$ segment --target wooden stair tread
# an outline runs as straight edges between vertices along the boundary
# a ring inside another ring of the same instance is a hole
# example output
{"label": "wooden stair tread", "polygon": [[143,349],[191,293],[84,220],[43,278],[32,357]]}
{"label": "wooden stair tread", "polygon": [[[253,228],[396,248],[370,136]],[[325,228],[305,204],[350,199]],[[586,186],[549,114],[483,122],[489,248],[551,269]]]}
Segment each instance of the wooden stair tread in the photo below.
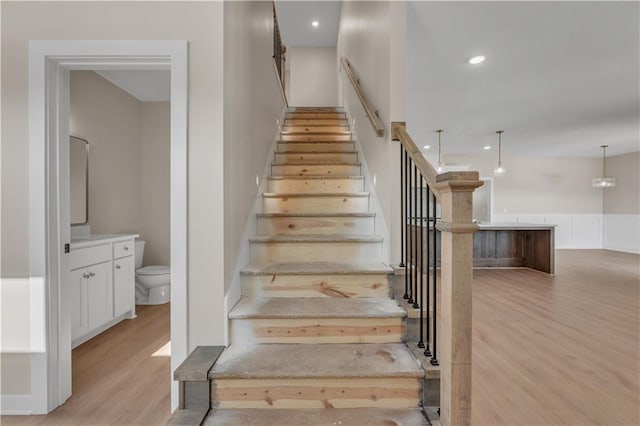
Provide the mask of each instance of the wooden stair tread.
{"label": "wooden stair tread", "polygon": [[349,141],[335,140],[320,140],[300,141],[282,140],[278,140],[277,143],[280,144],[290,144],[309,143],[313,144],[316,143],[323,144],[321,143],[330,144],[353,144],[354,142],[353,140]]}
{"label": "wooden stair tread", "polygon": [[303,193],[305,192],[297,193],[290,193],[286,192],[284,193],[264,192],[262,197],[271,198],[281,198],[286,197],[290,198],[297,197],[307,197],[305,198],[314,197],[369,197],[369,192],[348,192],[326,193],[315,192],[311,193]]}
{"label": "wooden stair tread", "polygon": [[406,317],[406,311],[393,300],[388,298],[249,298],[242,298],[234,307],[229,314],[229,319],[275,319],[326,318],[402,318]]}
{"label": "wooden stair tread", "polygon": [[244,275],[333,275],[380,274],[393,274],[393,269],[381,262],[372,262],[368,263],[360,262],[339,263],[335,262],[291,262],[289,263],[265,263],[267,264],[254,263],[250,264],[240,272]]}
{"label": "wooden stair tread", "polygon": [[348,217],[375,217],[376,213],[258,213],[255,217],[262,218],[273,218],[278,217],[287,218],[296,217],[319,218]]}
{"label": "wooden stair tread", "polygon": [[247,345],[230,345],[212,368],[209,375],[210,379],[223,378],[265,379],[270,378],[326,378],[424,378],[424,371],[404,343],[360,344],[319,344],[311,345],[289,344]]}
{"label": "wooden stair tread", "polygon": [[[326,128],[329,126],[316,126],[315,125],[316,129],[298,130],[282,130],[280,133],[283,135],[299,136],[318,135],[326,136],[333,135],[340,135],[342,136],[347,135],[349,136],[353,133],[351,131],[343,130],[337,130]],[[321,132],[320,129],[326,130]]]}
{"label": "wooden stair tread", "polygon": [[343,243],[361,242],[365,243],[374,242],[382,242],[383,238],[377,235],[343,234],[304,234],[302,235],[290,234],[280,235],[258,236],[249,239],[249,243],[338,243],[345,242]]}
{"label": "wooden stair tread", "polygon": [[341,179],[356,180],[364,180],[363,176],[336,175],[315,175],[305,176],[293,175],[289,176],[285,175],[275,175],[267,177],[267,180],[291,180],[289,179],[298,180],[310,180],[314,179],[319,180],[337,180]]}
{"label": "wooden stair tread", "polygon": [[276,166],[297,165],[295,166],[307,165],[311,166],[312,165],[340,165],[357,166],[361,166],[361,162],[350,162],[330,160],[322,161],[324,160],[301,160],[294,162],[289,161],[283,162],[273,162],[271,166]]}
{"label": "wooden stair tread", "polygon": [[212,410],[202,424],[206,426],[264,426],[271,425],[275,426],[294,425],[319,426],[335,425],[346,426],[425,426],[429,425],[421,409],[417,408],[408,409],[390,408],[335,408],[330,410],[324,409],[282,409],[274,410],[252,409],[216,409]]}
{"label": "wooden stair tread", "polygon": [[354,149],[353,151],[294,151],[280,152],[276,152],[276,154],[281,155],[318,155],[345,154],[354,154],[358,152]]}

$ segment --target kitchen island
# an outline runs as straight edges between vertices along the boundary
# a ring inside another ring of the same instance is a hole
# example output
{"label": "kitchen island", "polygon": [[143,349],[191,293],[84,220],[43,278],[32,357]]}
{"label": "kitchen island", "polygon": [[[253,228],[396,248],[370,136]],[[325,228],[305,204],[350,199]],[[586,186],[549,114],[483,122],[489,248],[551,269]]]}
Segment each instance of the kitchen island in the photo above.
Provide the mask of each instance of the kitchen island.
{"label": "kitchen island", "polygon": [[479,230],[474,234],[473,243],[473,253],[474,267],[527,267],[551,274],[555,274],[555,258],[554,235],[556,225],[542,224],[508,223],[493,223],[491,224],[479,224]]}

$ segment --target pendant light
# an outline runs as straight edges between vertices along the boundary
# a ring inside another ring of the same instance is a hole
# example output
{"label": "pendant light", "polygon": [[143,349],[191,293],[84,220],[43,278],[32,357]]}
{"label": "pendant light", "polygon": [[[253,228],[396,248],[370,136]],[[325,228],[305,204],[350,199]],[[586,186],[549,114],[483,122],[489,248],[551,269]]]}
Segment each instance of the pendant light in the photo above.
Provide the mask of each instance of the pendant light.
{"label": "pendant light", "polygon": [[600,145],[603,150],[602,167],[602,173],[601,177],[593,178],[592,182],[592,186],[596,188],[607,188],[616,186],[616,179],[612,177],[607,177],[606,172],[606,149],[609,145]]}
{"label": "pendant light", "polygon": [[438,161],[436,170],[439,174],[444,172],[445,170],[443,162],[442,164],[441,149],[441,135],[443,131],[442,129],[435,130],[437,134],[438,132]]}
{"label": "pendant light", "polygon": [[501,157],[501,136],[504,131],[503,130],[499,130],[495,132],[498,134],[498,162],[497,166],[494,170],[494,176],[498,177],[500,176],[504,176],[506,173],[506,169],[502,166]]}

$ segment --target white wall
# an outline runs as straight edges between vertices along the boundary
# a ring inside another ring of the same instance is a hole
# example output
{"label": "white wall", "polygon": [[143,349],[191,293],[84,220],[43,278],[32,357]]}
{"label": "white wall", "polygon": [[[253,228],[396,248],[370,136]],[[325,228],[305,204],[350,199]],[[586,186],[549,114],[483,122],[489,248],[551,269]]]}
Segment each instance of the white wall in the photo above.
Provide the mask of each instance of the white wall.
{"label": "white wall", "polygon": [[28,40],[127,39],[187,40],[189,44],[189,116],[188,121],[189,201],[189,234],[188,297],[189,349],[199,345],[221,344],[224,340],[224,255],[224,214],[221,201],[224,196],[223,147],[223,2],[2,2],[1,58],[2,62],[2,118],[1,125],[2,147],[2,277],[23,279],[29,277],[28,248],[28,178]]}
{"label": "white wall", "polygon": [[248,221],[256,222],[250,214],[254,200],[259,196],[255,178],[262,176],[267,156],[277,131],[276,121],[280,116],[283,107],[277,79],[273,65],[273,34],[272,5],[268,2],[224,2],[225,67],[224,90],[224,204],[224,257],[225,267],[224,284],[227,292],[238,268],[246,266],[239,258],[242,246],[249,243],[243,237]]}
{"label": "white wall", "polygon": [[[558,225],[556,229],[556,248],[602,248],[603,240],[602,191],[591,187],[591,179],[599,173],[599,160],[591,158],[508,157],[503,157],[503,164],[507,171],[507,175],[493,178],[493,222],[543,223]],[[492,176],[496,161],[496,153],[484,153],[473,157],[467,156],[444,156],[445,164],[459,166],[467,166],[472,170],[478,170],[481,176]]]}
{"label": "white wall", "polygon": [[338,106],[338,66],[335,47],[288,47],[287,52],[287,60],[289,68],[289,78],[288,101],[290,106]]}
{"label": "white wall", "polygon": [[376,178],[375,188],[370,179],[366,182],[368,190],[374,191],[372,201],[380,206],[380,217],[376,217],[376,228],[381,220],[390,234],[389,249],[390,263],[396,264],[400,261],[399,208],[399,159],[400,153],[398,143],[390,141],[390,122],[395,121],[404,121],[404,58],[405,2],[343,1],[337,48],[339,58],[344,57],[348,58],[374,108],[376,108],[385,128],[385,135],[381,138],[377,137],[346,74],[342,71],[339,76],[340,104],[348,108],[356,123],[354,129],[357,138],[361,144],[370,174]]}
{"label": "white wall", "polygon": [[[503,165],[507,170],[506,176],[494,178],[494,214],[589,213],[600,214],[602,210],[602,191],[591,187],[591,179],[600,173],[600,161],[594,158],[511,157],[503,157]],[[492,153],[473,156],[444,156],[444,162],[449,165],[466,165],[479,172],[481,176],[492,176],[497,160],[497,153]],[[427,156],[433,161],[433,157]]]}
{"label": "white wall", "polygon": [[140,201],[140,221],[139,230],[140,238],[146,241],[144,255],[144,265],[170,265],[170,102],[142,102],[140,118]]}

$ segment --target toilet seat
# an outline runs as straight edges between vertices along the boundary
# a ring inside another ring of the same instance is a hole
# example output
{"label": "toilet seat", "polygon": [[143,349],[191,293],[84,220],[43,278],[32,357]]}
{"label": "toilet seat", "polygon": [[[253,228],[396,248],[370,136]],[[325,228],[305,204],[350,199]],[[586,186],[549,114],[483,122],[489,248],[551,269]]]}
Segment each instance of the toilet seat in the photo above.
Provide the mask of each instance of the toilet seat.
{"label": "toilet seat", "polygon": [[136,274],[141,275],[161,275],[170,274],[170,267],[168,266],[146,266],[136,270]]}

